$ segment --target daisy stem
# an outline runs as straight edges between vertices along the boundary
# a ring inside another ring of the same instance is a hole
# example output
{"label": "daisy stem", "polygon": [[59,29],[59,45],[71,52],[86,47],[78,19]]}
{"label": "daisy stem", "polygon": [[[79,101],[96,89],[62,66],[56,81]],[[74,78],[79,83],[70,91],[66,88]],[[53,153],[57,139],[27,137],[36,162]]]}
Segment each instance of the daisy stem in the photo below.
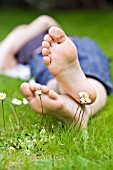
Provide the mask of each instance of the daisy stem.
{"label": "daisy stem", "polygon": [[77,114],[79,108],[79,104],[74,115],[72,122],[73,122]]}
{"label": "daisy stem", "polygon": [[11,107],[13,111],[15,118],[17,122],[18,130],[20,129],[19,121],[16,113],[16,107],[15,105],[15,110],[11,104]]}
{"label": "daisy stem", "polygon": [[79,121],[82,110],[81,108],[78,119],[74,125],[74,128],[76,126]]}
{"label": "daisy stem", "polygon": [[85,108],[85,104],[83,104],[83,111],[80,123],[79,128],[80,128],[82,124],[82,120],[84,115]]}
{"label": "daisy stem", "polygon": [[24,108],[24,109],[19,120],[19,127],[21,123],[22,121],[23,116],[24,117],[27,106],[26,104]]}
{"label": "daisy stem", "polygon": [[12,121],[11,115],[9,117],[9,121],[10,121],[12,128],[13,133],[14,131],[14,127]]}
{"label": "daisy stem", "polygon": [[5,123],[5,119],[4,108],[3,99],[2,101],[2,106],[3,114],[3,118],[4,130],[6,131]]}
{"label": "daisy stem", "polygon": [[41,104],[42,112],[42,118],[41,125],[42,127],[44,117],[43,108],[42,102],[41,95],[40,96],[39,95]]}

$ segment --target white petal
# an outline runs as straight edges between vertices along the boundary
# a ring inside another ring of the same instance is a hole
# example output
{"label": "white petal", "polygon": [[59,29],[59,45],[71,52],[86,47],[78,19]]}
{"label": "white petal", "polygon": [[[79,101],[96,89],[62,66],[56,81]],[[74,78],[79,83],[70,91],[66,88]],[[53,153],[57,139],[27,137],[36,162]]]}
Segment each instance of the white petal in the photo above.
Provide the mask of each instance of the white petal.
{"label": "white petal", "polygon": [[80,97],[80,101],[82,104],[86,104],[91,103],[91,99],[82,97],[81,99]]}
{"label": "white petal", "polygon": [[89,95],[85,92],[83,91],[79,93],[79,96],[82,97],[87,97],[88,99]]}
{"label": "white petal", "polygon": [[29,103],[26,98],[23,98],[23,104],[25,104],[25,105]]}
{"label": "white petal", "polygon": [[91,98],[90,100],[89,98],[87,103],[91,103]]}
{"label": "white petal", "polygon": [[0,92],[0,100],[4,100],[6,98],[6,94],[2,92]]}
{"label": "white petal", "polygon": [[15,98],[12,100],[12,104],[17,105],[21,105],[22,101]]}

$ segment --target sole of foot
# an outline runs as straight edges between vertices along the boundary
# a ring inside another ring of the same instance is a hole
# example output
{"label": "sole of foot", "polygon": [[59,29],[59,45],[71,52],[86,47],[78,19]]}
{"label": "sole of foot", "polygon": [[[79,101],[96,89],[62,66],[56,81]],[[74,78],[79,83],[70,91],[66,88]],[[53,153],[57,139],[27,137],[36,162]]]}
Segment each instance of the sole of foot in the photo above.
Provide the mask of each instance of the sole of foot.
{"label": "sole of foot", "polygon": [[64,31],[59,28],[55,27],[51,27],[48,32],[49,33],[45,35],[44,40],[42,43],[42,52],[44,63],[48,68],[49,70],[54,76],[58,82],[61,88],[64,93],[69,95],[74,98],[77,102],[81,103],[79,93],[83,91],[87,93],[88,94],[92,104],[94,102],[96,98],[96,94],[95,90],[91,84],[89,82],[83,72],[81,68],[78,60],[78,56],[76,47],[72,41],[68,38],[64,32]]}

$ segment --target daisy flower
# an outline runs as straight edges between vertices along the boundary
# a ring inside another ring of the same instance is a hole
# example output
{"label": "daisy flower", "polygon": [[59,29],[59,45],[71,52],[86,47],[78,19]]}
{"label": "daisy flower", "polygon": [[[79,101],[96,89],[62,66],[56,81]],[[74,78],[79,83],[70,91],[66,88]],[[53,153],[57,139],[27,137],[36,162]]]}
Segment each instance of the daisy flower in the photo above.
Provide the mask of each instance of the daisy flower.
{"label": "daisy flower", "polygon": [[91,99],[87,97],[82,97],[81,99],[80,97],[80,102],[83,104],[87,104],[91,103]]}
{"label": "daisy flower", "polygon": [[22,103],[22,101],[15,98],[12,100],[12,104],[17,105],[21,105]]}
{"label": "daisy flower", "polygon": [[80,92],[79,93],[80,98],[83,98],[81,97],[85,98],[89,98],[89,96],[86,92],[82,91]]}
{"label": "daisy flower", "polygon": [[2,103],[2,108],[3,114],[3,118],[4,130],[6,130],[5,125],[5,117],[4,108],[4,104],[3,100],[6,98],[6,94],[2,92],[0,92],[0,100]]}
{"label": "daisy flower", "polygon": [[2,92],[0,92],[0,101],[5,99],[6,98],[6,94]]}
{"label": "daisy flower", "polygon": [[23,98],[23,104],[25,105],[29,103],[26,98]]}
{"label": "daisy flower", "polygon": [[40,96],[41,96],[42,92],[41,90],[36,90],[36,94]]}

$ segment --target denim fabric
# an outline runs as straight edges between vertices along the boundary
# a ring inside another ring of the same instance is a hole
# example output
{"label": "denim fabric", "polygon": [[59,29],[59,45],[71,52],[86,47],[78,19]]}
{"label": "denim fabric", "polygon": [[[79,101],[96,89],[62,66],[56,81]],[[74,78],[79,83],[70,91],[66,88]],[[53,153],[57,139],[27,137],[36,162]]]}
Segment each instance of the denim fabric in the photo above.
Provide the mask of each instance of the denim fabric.
{"label": "denim fabric", "polygon": [[46,85],[48,81],[52,79],[53,78],[55,77],[49,72],[48,68],[44,65],[43,60],[42,53],[37,54],[36,56],[32,57],[32,59],[30,61],[31,75],[35,78],[36,82],[37,82],[43,85]]}

